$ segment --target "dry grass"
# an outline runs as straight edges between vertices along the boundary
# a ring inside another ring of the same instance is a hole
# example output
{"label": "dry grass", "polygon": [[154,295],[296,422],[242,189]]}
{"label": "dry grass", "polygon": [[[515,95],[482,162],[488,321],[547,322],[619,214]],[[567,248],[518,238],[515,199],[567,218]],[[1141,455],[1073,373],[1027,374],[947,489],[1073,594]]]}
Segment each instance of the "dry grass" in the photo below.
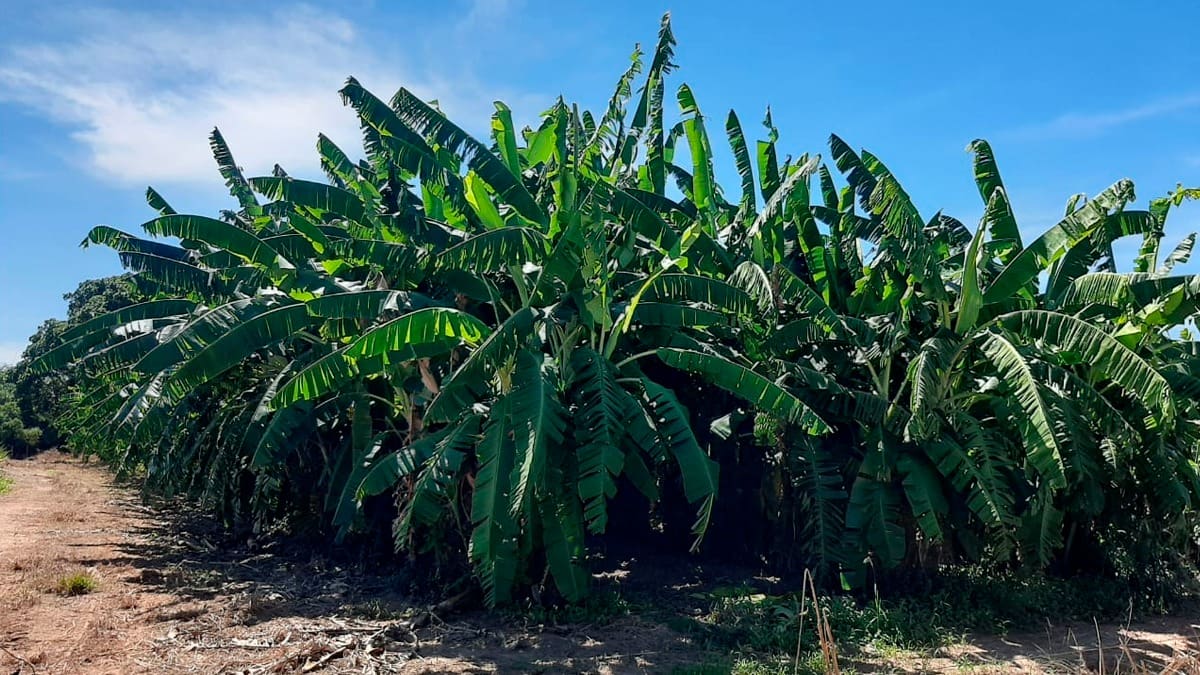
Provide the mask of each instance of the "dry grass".
{"label": "dry grass", "polygon": [[51,522],[60,523],[81,523],[87,520],[86,514],[78,509],[67,509],[63,510],[57,510],[50,513],[48,518]]}
{"label": "dry grass", "polygon": [[1200,673],[1200,635],[1195,636],[1182,651],[1176,650],[1166,662],[1160,657],[1156,658],[1149,655],[1144,645],[1138,645],[1128,636],[1128,630],[1121,632],[1120,643],[1117,648],[1118,654],[1113,665],[1106,670],[1107,665],[1102,646],[1098,650],[1097,661],[1099,674],[1131,672],[1136,675],[1149,675],[1153,673],[1172,674],[1191,674]]}
{"label": "dry grass", "polygon": [[11,570],[15,572],[27,572],[39,568],[42,563],[42,558],[18,557],[10,561],[9,565]]}
{"label": "dry grass", "polygon": [[95,568],[82,568],[61,557],[53,558],[36,556],[14,558],[9,564],[10,569],[21,574],[15,587],[28,591],[57,594],[66,597],[88,594],[98,589],[100,582],[99,574]]}
{"label": "dry grass", "polygon": [[110,615],[105,615],[93,619],[87,622],[86,627],[86,631],[93,636],[98,637],[103,637],[111,635],[117,632],[119,628],[118,622]]}
{"label": "dry grass", "polygon": [[166,608],[157,612],[154,616],[154,621],[159,622],[182,621],[187,621],[201,617],[209,612],[202,606],[197,605],[171,608]]}
{"label": "dry grass", "polygon": [[251,625],[272,619],[286,612],[284,598],[276,593],[256,591],[239,593],[230,600],[228,608],[231,614],[231,622],[241,625]]}
{"label": "dry grass", "polygon": [[813,619],[821,653],[821,664],[824,672],[833,675],[840,675],[841,671],[836,642],[829,620],[827,612],[823,611],[819,603],[815,583],[810,571],[806,569],[804,574],[801,595],[801,602],[797,642],[793,672],[798,672],[801,661],[801,643],[807,611],[806,606],[807,598],[805,592],[811,591]]}
{"label": "dry grass", "polygon": [[1102,626],[1094,622],[1091,627],[1080,630],[1047,627],[1041,640],[1029,640],[1030,635],[1009,637],[1019,642],[1005,640],[1002,645],[985,638],[982,643],[970,640],[930,655],[913,654],[905,658],[873,658],[865,662],[866,672],[911,673],[969,673],[973,675],[997,675],[1015,673],[1078,675],[1149,675],[1161,673],[1180,675],[1200,675],[1200,631],[1194,631],[1191,635],[1151,624],[1135,625],[1128,619],[1120,626]]}
{"label": "dry grass", "polygon": [[26,610],[36,606],[41,603],[42,594],[34,589],[23,586],[19,586],[6,590],[0,597],[0,609],[11,611],[17,611]]}
{"label": "dry grass", "polygon": [[1047,655],[1045,659],[1048,667],[1061,668],[1064,672],[1085,673],[1097,673],[1101,675],[1149,675],[1163,673],[1188,674],[1193,675],[1200,672],[1200,633],[1194,636],[1181,647],[1171,646],[1169,654],[1163,645],[1133,638],[1129,630],[1131,621],[1127,620],[1117,634],[1116,644],[1106,645],[1099,625],[1094,623],[1096,645],[1081,645],[1074,635],[1070,636],[1069,651],[1074,652],[1074,659],[1061,653]]}

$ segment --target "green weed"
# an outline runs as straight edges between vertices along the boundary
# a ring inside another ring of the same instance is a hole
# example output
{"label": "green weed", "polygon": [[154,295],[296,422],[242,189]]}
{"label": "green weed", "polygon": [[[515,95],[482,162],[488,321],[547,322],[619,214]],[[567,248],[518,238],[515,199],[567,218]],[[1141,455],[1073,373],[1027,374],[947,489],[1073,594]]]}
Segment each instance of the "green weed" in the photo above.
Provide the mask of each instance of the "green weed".
{"label": "green weed", "polygon": [[589,595],[583,602],[577,604],[543,605],[531,602],[521,607],[508,611],[515,617],[536,624],[548,625],[571,624],[604,624],[620,617],[629,615],[632,609],[630,603],[616,591],[599,591]]}
{"label": "green weed", "polygon": [[[1153,610],[1152,603],[1140,603],[1135,586],[1118,579],[1079,578],[1064,580],[1043,576],[985,575],[983,569],[939,577],[929,588],[911,589],[911,594],[867,600],[847,595],[827,595],[816,598],[841,653],[851,655],[864,653],[893,660],[907,654],[918,655],[961,642],[972,632],[997,633],[1040,625],[1048,616],[1057,621],[1123,620],[1135,609]],[[736,655],[740,659],[701,668],[717,668],[695,672],[728,672],[755,675],[777,672],[779,662],[793,662],[799,636],[800,672],[823,672],[824,666],[814,623],[811,598],[804,604],[796,594],[767,595],[748,587],[730,587],[695,596],[708,602],[708,610],[691,617],[677,615],[666,620],[670,627],[690,635],[703,647]],[[802,606],[808,606],[800,634]]]}
{"label": "green weed", "polygon": [[97,589],[99,585],[98,581],[94,576],[87,572],[79,572],[62,577],[55,583],[55,590],[58,594],[69,597],[89,594]]}
{"label": "green weed", "polygon": [[[722,661],[684,667],[678,667],[671,671],[673,675],[824,675],[827,671],[819,651],[802,656],[798,665],[794,664],[790,658],[780,657],[769,658],[757,656],[742,656]],[[840,672],[844,675],[852,675],[854,671],[843,668]]]}

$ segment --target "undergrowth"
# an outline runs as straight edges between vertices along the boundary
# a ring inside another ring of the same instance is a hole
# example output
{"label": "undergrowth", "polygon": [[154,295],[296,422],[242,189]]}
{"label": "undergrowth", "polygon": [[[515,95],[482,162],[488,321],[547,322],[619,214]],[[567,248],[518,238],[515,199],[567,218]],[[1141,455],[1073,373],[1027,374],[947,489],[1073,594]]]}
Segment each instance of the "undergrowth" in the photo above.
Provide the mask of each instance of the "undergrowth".
{"label": "undergrowth", "polygon": [[[0,495],[3,495],[7,493],[11,490],[13,484],[12,479],[3,474],[2,470],[0,470]],[[7,451],[0,449],[0,469],[3,465],[9,458],[9,455]]]}
{"label": "undergrowth", "polygon": [[618,592],[613,590],[596,591],[588,596],[580,603],[539,604],[531,601],[508,610],[504,612],[515,619],[537,625],[584,624],[592,624],[603,625],[623,616],[627,616],[638,608]]}
{"label": "undergrowth", "polygon": [[[828,624],[839,655],[895,655],[903,653],[930,653],[938,648],[962,642],[970,632],[1004,634],[1012,630],[1036,628],[1048,620],[1055,623],[1127,620],[1196,602],[1195,588],[1176,588],[1170,596],[1144,593],[1144,585],[1118,579],[1079,577],[1059,579],[1042,576],[995,575],[972,569],[942,577],[928,589],[908,589],[905,594],[891,597],[857,598],[851,595],[821,595],[816,600]],[[720,588],[692,597],[707,601],[708,607],[697,616],[674,616],[666,620],[674,628],[692,636],[703,649],[730,654],[728,660],[676,672],[697,675],[720,672],[753,675],[799,672],[818,673],[827,671],[816,632],[812,597],[793,593],[769,595],[744,586]]]}

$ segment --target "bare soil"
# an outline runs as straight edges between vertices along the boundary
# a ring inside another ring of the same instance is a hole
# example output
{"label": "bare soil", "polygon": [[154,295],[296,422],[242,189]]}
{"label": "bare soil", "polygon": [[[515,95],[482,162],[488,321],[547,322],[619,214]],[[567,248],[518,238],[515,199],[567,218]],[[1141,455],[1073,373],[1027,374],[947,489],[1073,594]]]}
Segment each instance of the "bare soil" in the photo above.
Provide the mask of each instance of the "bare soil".
{"label": "bare soil", "polygon": [[[694,643],[692,637],[636,613],[590,624],[537,625],[526,619],[471,612],[448,613],[417,604],[397,591],[396,580],[336,565],[313,551],[255,550],[222,537],[220,528],[178,504],[146,505],[135,490],[114,484],[107,470],[54,451],[0,465],[0,470],[14,481],[11,492],[0,496],[0,675],[34,673],[579,673],[695,672],[699,665],[729,662],[727,657]],[[938,673],[1036,673],[1097,671],[1103,657],[1104,671],[1200,673],[1200,617],[1165,617],[1130,625],[1047,626],[1045,631],[976,638],[934,654],[859,654],[852,665],[859,672]],[[93,591],[67,595],[62,581],[80,574],[96,582]]]}

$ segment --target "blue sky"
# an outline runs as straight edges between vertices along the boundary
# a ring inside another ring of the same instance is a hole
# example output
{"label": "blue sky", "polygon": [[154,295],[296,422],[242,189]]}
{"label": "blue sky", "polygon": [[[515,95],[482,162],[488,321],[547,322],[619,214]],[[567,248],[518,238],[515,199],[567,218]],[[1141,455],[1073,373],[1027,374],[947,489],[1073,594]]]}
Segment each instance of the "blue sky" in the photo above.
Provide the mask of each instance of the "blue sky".
{"label": "blue sky", "polygon": [[[295,176],[318,177],[313,146],[320,130],[347,148],[357,146],[356,121],[335,94],[345,76],[354,75],[383,98],[402,85],[433,99],[471,131],[484,132],[496,98],[507,102],[528,123],[560,93],[594,110],[602,107],[637,41],[651,49],[661,13],[671,9],[679,45],[672,85],[691,83],[703,111],[717,122],[735,107],[752,138],[769,103],[786,153],[822,152],[831,131],[885,159],[927,216],[941,209],[973,224],[981,212],[964,146],[978,136],[992,141],[1024,231],[1035,233],[1055,223],[1071,193],[1095,194],[1120,177],[1135,179],[1142,204],[1181,183],[1200,186],[1200,52],[1194,47],[1200,4],[1192,0],[1056,2],[720,2],[456,0],[420,3],[349,0],[333,3],[206,2],[165,11],[140,2],[40,3],[0,0],[6,23],[0,32],[0,362],[12,362],[41,320],[66,313],[61,296],[82,279],[119,272],[114,253],[76,246],[90,226],[101,223],[132,229],[152,215],[141,197],[147,184],[156,187],[180,210],[212,215],[231,204],[208,153],[206,133],[218,125],[248,174],[264,174],[278,161]],[[1179,210],[1168,224],[1169,242],[1200,226],[1200,208]]]}

